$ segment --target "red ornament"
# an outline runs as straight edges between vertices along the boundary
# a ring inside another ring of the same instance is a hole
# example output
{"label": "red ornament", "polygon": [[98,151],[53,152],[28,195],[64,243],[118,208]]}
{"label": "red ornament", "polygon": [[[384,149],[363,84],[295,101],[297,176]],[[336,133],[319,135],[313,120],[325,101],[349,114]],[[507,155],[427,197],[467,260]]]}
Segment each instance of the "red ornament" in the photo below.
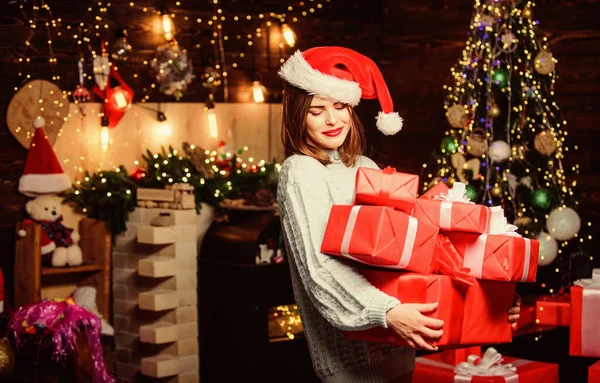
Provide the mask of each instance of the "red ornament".
{"label": "red ornament", "polygon": [[[134,94],[132,89],[125,83],[118,71],[114,70],[114,66],[111,66],[108,80],[105,89],[101,90],[98,85],[94,85],[93,92],[99,97],[104,100],[104,113],[108,119],[108,127],[112,128],[116,127],[128,108],[132,103]],[[120,84],[113,88],[111,85],[111,79],[116,81]]]}
{"label": "red ornament", "polygon": [[145,175],[145,170],[141,168],[137,167],[133,169],[129,175],[130,179],[131,179],[135,182],[139,182]]}

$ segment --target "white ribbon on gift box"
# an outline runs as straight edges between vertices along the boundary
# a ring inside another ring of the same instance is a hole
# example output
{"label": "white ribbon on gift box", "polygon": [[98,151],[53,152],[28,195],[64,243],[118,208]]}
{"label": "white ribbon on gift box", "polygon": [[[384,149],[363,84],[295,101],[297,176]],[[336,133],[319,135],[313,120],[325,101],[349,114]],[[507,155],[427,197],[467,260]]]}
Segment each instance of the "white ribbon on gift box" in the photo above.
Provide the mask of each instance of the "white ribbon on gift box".
{"label": "white ribbon on gift box", "polygon": [[[488,234],[521,237],[516,231],[518,226],[508,224],[505,216],[502,207],[498,206],[490,207],[491,215],[489,222],[489,233],[479,235],[476,240],[467,244],[465,250],[463,267],[471,269],[471,275],[477,278],[481,278],[483,269],[483,264],[485,253],[485,247]],[[527,238],[523,238],[526,248],[523,273],[520,281],[527,281],[529,271],[531,256],[531,241]]]}
{"label": "white ribbon on gift box", "polygon": [[[393,266],[388,266],[388,268],[393,268],[404,269],[409,263],[411,259],[417,234],[418,222],[416,218],[407,215],[408,219],[408,224],[405,241],[400,259],[397,265]],[[362,263],[369,264],[349,254],[349,247],[359,211],[363,207],[359,205],[356,205],[352,207],[345,230],[340,251],[342,255],[346,257]]]}
{"label": "white ribbon on gift box", "polygon": [[574,284],[583,288],[582,299],[582,311],[581,316],[582,320],[581,335],[582,355],[598,355],[600,342],[600,332],[598,326],[598,318],[600,318],[600,269],[593,269],[592,278],[586,279],[580,279],[574,282]]}
{"label": "white ribbon on gift box", "polygon": [[457,366],[421,357],[416,358],[416,362],[448,370],[454,370],[455,374],[454,379],[454,383],[470,383],[475,376],[496,376],[503,377],[506,383],[518,383],[519,379],[516,369],[517,367],[531,363],[529,360],[519,359],[511,363],[501,364],[503,359],[501,354],[497,352],[494,348],[490,347],[485,352],[483,356],[471,355],[468,357],[466,362],[462,362]]}

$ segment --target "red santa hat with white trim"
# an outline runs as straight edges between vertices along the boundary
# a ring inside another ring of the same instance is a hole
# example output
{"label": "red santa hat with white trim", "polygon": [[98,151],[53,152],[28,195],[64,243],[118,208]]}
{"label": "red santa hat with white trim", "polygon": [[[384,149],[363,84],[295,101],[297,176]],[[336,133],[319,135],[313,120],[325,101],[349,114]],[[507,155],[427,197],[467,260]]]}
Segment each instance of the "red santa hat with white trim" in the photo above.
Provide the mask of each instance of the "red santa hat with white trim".
{"label": "red santa hat with white trim", "polygon": [[35,132],[31,142],[23,173],[19,181],[19,186],[18,190],[23,194],[32,197],[36,197],[40,195],[58,193],[67,190],[72,186],[69,177],[64,172],[43,129],[45,122],[42,117],[37,117],[34,121]]}
{"label": "red santa hat with white trim", "polygon": [[325,46],[312,48],[302,52],[298,50],[283,64],[279,71],[279,76],[292,85],[306,91],[312,95],[355,106],[363,99],[378,99],[382,109],[376,118],[378,130],[387,135],[393,135],[402,129],[403,120],[398,113],[393,111],[393,103],[382,74],[376,64],[369,58],[351,49],[333,46]]}

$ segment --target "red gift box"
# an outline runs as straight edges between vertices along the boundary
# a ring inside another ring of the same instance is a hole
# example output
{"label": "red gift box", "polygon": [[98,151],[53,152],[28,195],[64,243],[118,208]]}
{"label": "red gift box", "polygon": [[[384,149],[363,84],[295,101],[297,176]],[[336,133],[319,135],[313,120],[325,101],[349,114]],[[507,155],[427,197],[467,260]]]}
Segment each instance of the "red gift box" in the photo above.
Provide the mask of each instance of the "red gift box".
{"label": "red gift box", "polygon": [[512,327],[512,331],[516,331],[534,323],[535,321],[535,309],[536,309],[534,305],[522,304],[520,308],[519,318],[517,322]]}
{"label": "red gift box", "polygon": [[592,365],[588,368],[588,383],[600,383],[600,361]]}
{"label": "red gift box", "polygon": [[569,326],[571,321],[570,298],[569,294],[559,294],[561,295],[547,296],[541,296],[536,302],[536,324],[542,325],[563,326]]}
{"label": "red gift box", "polygon": [[510,323],[508,321],[508,309],[511,307],[515,297],[515,283],[485,280],[475,280],[475,284],[467,289],[465,299],[465,310],[463,314],[463,330],[460,344],[464,346],[474,345],[508,343],[512,341],[512,332]]}
{"label": "red gift box", "polygon": [[450,189],[446,184],[442,182],[439,182],[433,186],[418,198],[427,199],[434,199],[435,196],[443,193],[447,193]]}
{"label": "red gift box", "polygon": [[432,360],[437,360],[441,362],[456,366],[460,363],[467,361],[468,356],[473,355],[481,357],[482,353],[481,346],[474,346],[472,347],[462,348],[445,350],[441,352],[432,354],[430,356]]}
{"label": "red gift box", "polygon": [[478,233],[484,233],[487,227],[489,207],[481,205],[419,198],[415,203],[413,216],[420,220],[424,220],[433,225],[448,231],[458,231]]}
{"label": "red gift box", "polygon": [[600,332],[598,326],[598,320],[600,317],[600,269],[595,269],[593,279],[582,279],[575,282],[575,285],[570,288],[571,305],[570,338],[570,347],[569,354],[573,356],[600,357]]}
{"label": "red gift box", "polygon": [[340,256],[366,264],[388,268],[403,269],[424,273],[428,272],[436,245],[438,228],[430,225],[406,214],[388,207],[374,206],[342,205],[334,205],[331,210],[321,248],[322,252],[331,255]]}
{"label": "red gift box", "polygon": [[471,269],[470,274],[479,279],[509,281],[533,282],[536,278],[539,248],[539,241],[521,237],[517,235],[497,234],[481,234],[457,232],[445,232],[444,234],[448,237],[458,252],[463,258],[463,267]]}
{"label": "red gift box", "polygon": [[[463,327],[462,321],[465,293],[465,285],[458,283],[448,276],[438,275],[430,275],[402,272],[367,269],[360,269],[361,273],[376,287],[388,295],[397,297],[403,303],[426,303],[439,302],[438,308],[434,312],[425,314],[430,317],[444,320],[443,335],[435,344],[439,346],[459,344]],[[386,329],[382,327],[377,327],[366,330],[354,331],[345,331],[345,337],[353,339],[357,339],[375,342],[393,343],[403,345],[407,345],[405,341],[397,335],[390,329]]]}
{"label": "red gift box", "polygon": [[[559,383],[558,364],[553,364],[500,356],[499,361],[494,349],[488,348],[481,359],[471,357],[471,363],[462,363],[460,368],[456,366],[438,361],[431,355],[416,358],[416,364],[413,374],[413,383],[446,383],[462,382],[485,383],[503,383],[507,382],[534,383],[542,382],[547,383]],[[494,364],[487,361],[482,362],[487,356],[496,357]],[[487,372],[482,366],[492,364]],[[491,372],[492,369],[498,375],[494,376]]]}
{"label": "red gift box", "polygon": [[365,167],[359,167],[356,174],[355,185],[355,194],[354,205],[373,205],[391,207],[411,214],[417,195],[419,184],[419,177],[416,175],[398,172],[392,167],[386,167],[384,170]]}

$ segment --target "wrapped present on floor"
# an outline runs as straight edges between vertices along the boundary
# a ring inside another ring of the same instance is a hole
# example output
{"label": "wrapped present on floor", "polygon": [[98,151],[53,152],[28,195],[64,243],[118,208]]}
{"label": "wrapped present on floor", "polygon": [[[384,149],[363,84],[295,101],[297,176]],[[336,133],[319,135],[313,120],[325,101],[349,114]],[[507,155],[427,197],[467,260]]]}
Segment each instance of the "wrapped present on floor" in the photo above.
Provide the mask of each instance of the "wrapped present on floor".
{"label": "wrapped present on floor", "polygon": [[480,357],[482,356],[481,346],[472,346],[472,347],[452,349],[445,350],[441,352],[435,353],[428,356],[430,359],[435,360],[455,366],[462,362],[466,362],[470,355],[474,355]]}
{"label": "wrapped present on floor", "polygon": [[569,326],[571,321],[570,296],[564,293],[562,294],[542,296],[536,302],[536,316],[535,323],[539,325],[564,326]]}
{"label": "wrapped present on floor", "polygon": [[600,361],[599,361],[589,367],[588,370],[588,383],[600,383]]}
{"label": "wrapped present on floor", "polygon": [[[452,189],[441,187],[436,190],[447,190],[432,196],[431,191],[418,198],[415,203],[413,215],[421,221],[425,221],[446,231],[458,231],[478,233],[484,233],[488,228],[488,222],[493,210],[485,206],[481,205],[475,204],[468,199],[465,194],[465,183],[455,182]],[[495,214],[503,214],[503,211],[495,211]]]}
{"label": "wrapped present on floor", "polygon": [[331,210],[322,245],[320,250],[326,254],[344,257],[358,262],[386,268],[403,269],[424,273],[428,272],[436,245],[438,229],[404,213],[388,207],[374,206],[342,205],[334,205]]}
{"label": "wrapped present on floor", "polygon": [[517,331],[529,325],[535,324],[535,305],[526,304],[522,304],[520,308],[520,316],[518,320],[512,327],[512,331]]}
{"label": "wrapped present on floor", "polygon": [[453,231],[444,233],[450,240],[463,259],[463,267],[470,269],[470,274],[479,279],[509,281],[534,282],[536,278],[539,248],[539,241],[522,237],[514,231],[516,227],[512,225],[506,225],[503,232],[497,231],[487,234],[466,233]]}
{"label": "wrapped present on floor", "polygon": [[600,357],[600,329],[598,322],[600,315],[600,269],[594,269],[592,278],[576,280],[570,290],[571,315],[570,328],[570,349],[569,355],[574,356]]}
{"label": "wrapped present on floor", "polygon": [[373,205],[390,207],[410,214],[413,210],[419,185],[419,177],[416,175],[398,172],[392,167],[386,167],[384,170],[364,167],[359,167],[357,171],[355,182],[355,194],[354,205]]}
{"label": "wrapped present on floor", "polygon": [[[438,302],[438,308],[427,316],[444,320],[444,335],[434,344],[443,349],[475,345],[510,342],[513,338],[507,318],[507,310],[510,306],[514,297],[514,284],[491,281],[483,281],[473,280],[472,286],[445,275],[427,275],[404,272],[367,269],[359,270],[373,285],[389,295],[397,297],[402,303],[427,303]],[[393,343],[406,346],[406,342],[391,330],[379,327],[366,330],[345,332],[345,337],[376,342]]]}
{"label": "wrapped present on floor", "polygon": [[424,383],[446,383],[462,382],[485,383],[503,383],[507,382],[534,383],[542,382],[547,383],[559,383],[558,365],[502,356],[495,349],[490,347],[484,353],[482,357],[475,355],[470,355],[466,361],[455,365],[439,361],[432,355],[416,358],[416,365],[413,374],[413,382]]}

